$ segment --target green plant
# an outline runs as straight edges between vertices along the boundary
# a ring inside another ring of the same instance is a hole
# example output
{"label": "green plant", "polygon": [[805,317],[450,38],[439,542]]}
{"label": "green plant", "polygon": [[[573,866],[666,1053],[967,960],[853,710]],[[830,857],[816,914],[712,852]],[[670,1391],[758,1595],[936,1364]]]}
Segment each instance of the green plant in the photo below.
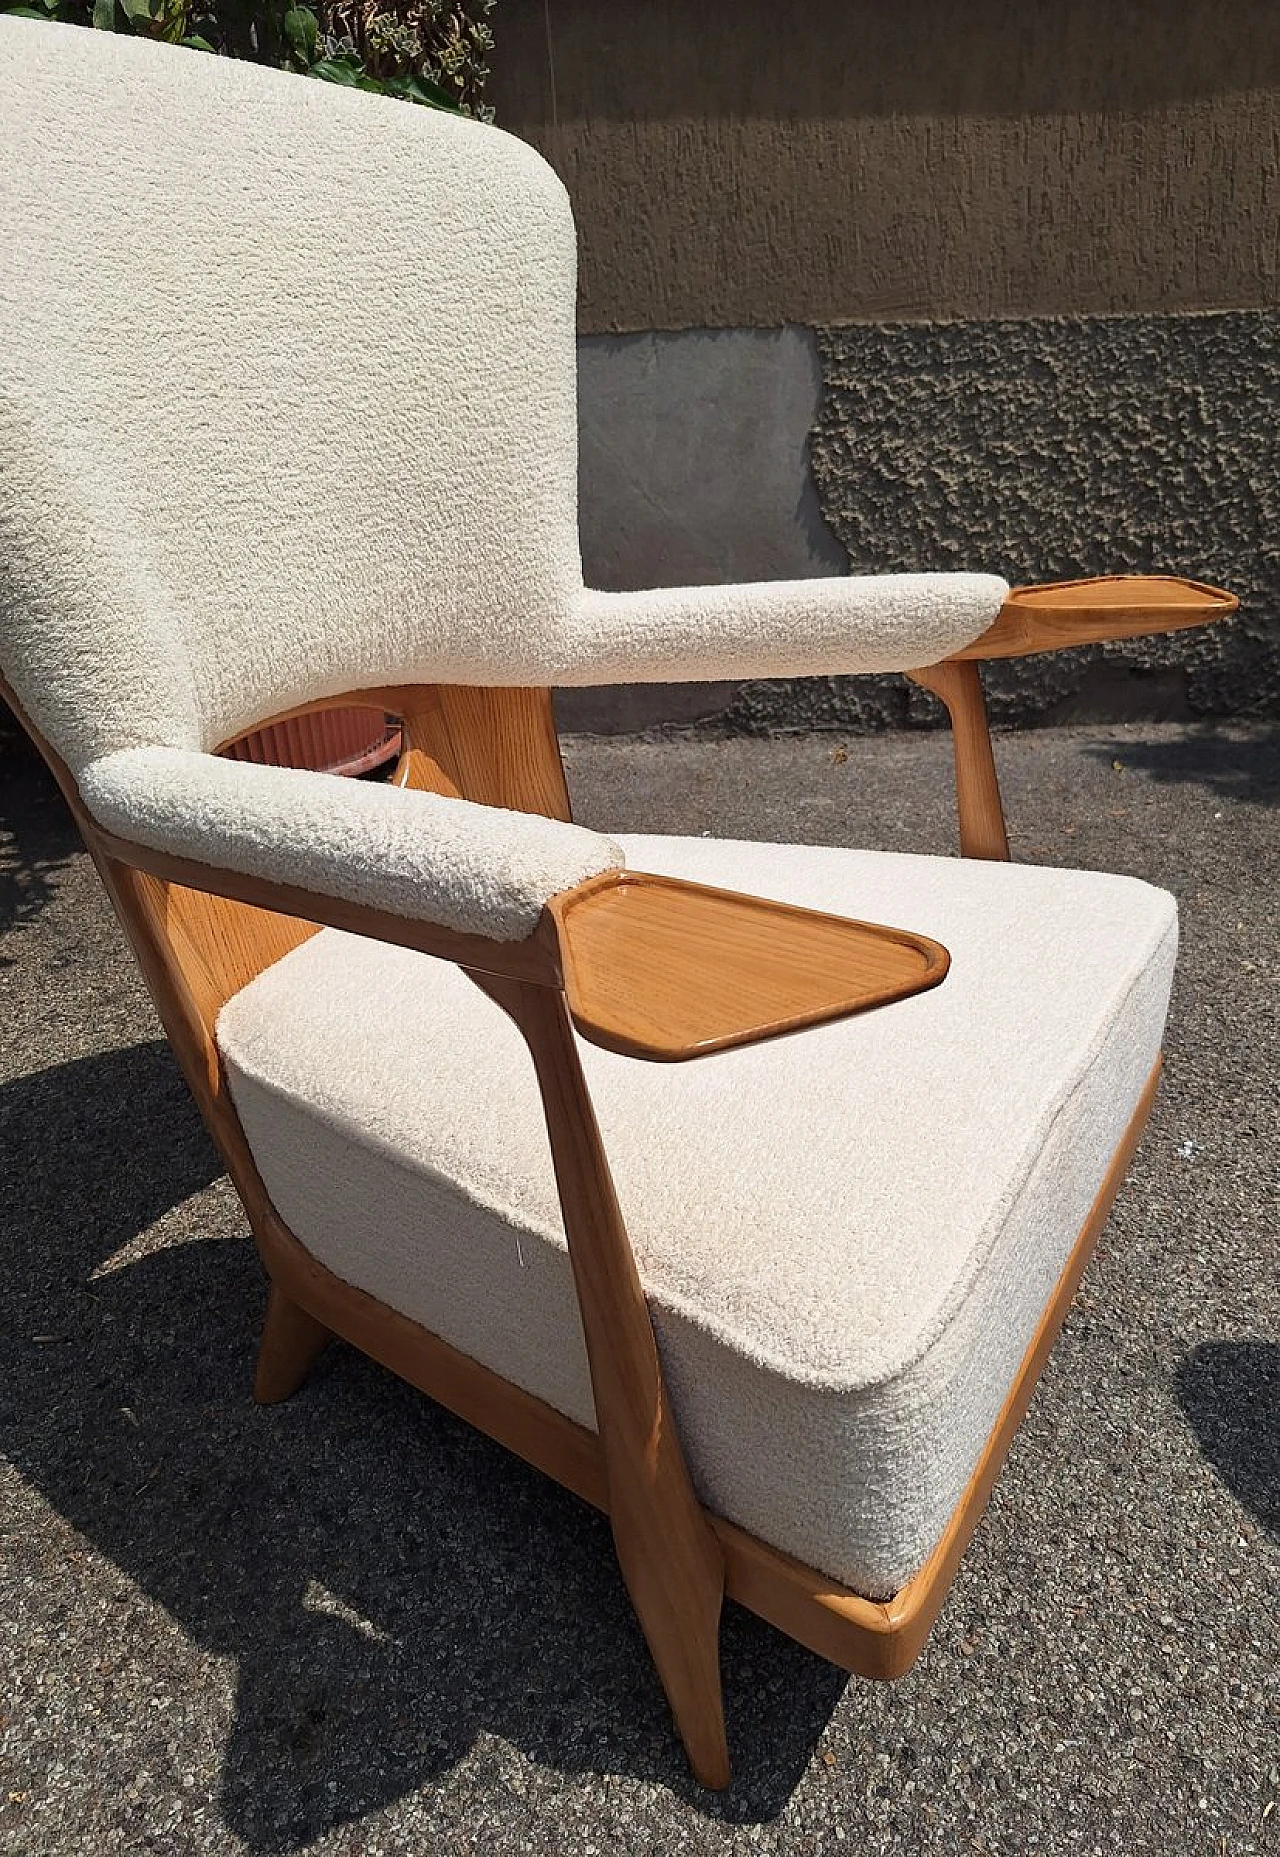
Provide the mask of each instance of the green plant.
{"label": "green plant", "polygon": [[314,6],[284,5],[278,0],[28,0],[4,10],[15,14],[146,36],[172,43],[294,70],[310,77],[492,120],[492,112],[483,101],[492,36],[488,22],[495,0],[315,0]]}

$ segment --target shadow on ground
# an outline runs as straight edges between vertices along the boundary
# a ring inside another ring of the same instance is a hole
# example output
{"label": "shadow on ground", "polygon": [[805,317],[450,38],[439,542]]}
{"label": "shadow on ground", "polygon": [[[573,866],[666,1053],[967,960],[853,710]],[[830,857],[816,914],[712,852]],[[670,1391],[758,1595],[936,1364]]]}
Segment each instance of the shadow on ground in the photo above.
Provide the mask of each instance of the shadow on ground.
{"label": "shadow on ground", "polygon": [[1238,1500],[1247,1507],[1272,1536],[1280,1541],[1280,1343],[1257,1340],[1206,1343],[1193,1351],[1179,1367],[1175,1381],[1176,1393],[1206,1457]]}
{"label": "shadow on ground", "polygon": [[1280,733],[1239,735],[1222,729],[1207,728],[1162,739],[1135,739],[1130,737],[1086,746],[1085,751],[1096,760],[1122,759],[1127,767],[1162,783],[1181,782],[1205,788],[1225,799],[1268,805],[1280,804]]}
{"label": "shadow on ground", "polygon": [[219,1164],[164,1044],[150,1043],[57,1066],[0,1089],[0,1150],[26,1157],[22,1178],[6,1183],[0,1285],[4,1448],[21,1473],[207,1651],[237,1660],[238,1689],[219,1802],[227,1823],[259,1850],[285,1850],[445,1776],[483,1732],[507,1738],[540,1764],[657,1779],[716,1817],[752,1822],[777,1816],[799,1779],[848,1679],[734,1607],[727,1609],[723,1659],[738,1780],[717,1800],[690,1781],[614,1565],[606,1522],[573,1498],[351,1351],[334,1345],[304,1392],[282,1407],[257,1409],[248,1397],[264,1285],[249,1243],[208,1234],[208,1197],[192,1199],[220,1175]]}
{"label": "shadow on ground", "polygon": [[[0,742],[0,786],[6,802],[0,822],[0,933],[34,923],[55,892],[57,876],[83,848],[70,815],[53,780],[42,762],[24,746],[5,741]],[[0,954],[0,966],[10,965],[13,957]]]}

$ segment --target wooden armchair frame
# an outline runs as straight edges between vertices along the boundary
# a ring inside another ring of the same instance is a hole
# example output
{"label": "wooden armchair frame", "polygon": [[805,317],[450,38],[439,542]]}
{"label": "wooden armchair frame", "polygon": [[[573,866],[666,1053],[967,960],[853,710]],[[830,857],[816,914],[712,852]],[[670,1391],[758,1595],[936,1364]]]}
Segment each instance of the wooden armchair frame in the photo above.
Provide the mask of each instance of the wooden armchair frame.
{"label": "wooden armchair frame", "polygon": [[[554,900],[527,942],[504,943],[468,936],[147,849],[111,836],[88,815],[69,770],[1,687],[55,774],[141,966],[166,1032],[247,1213],[271,1285],[254,1392],[265,1403],[291,1396],[332,1334],[341,1336],[609,1515],[621,1569],[697,1778],[714,1788],[729,1781],[718,1655],[719,1611],[725,1593],[850,1672],[885,1679],[904,1673],[917,1656],[980,1514],[1133,1152],[1155,1092],[1157,1071],[1149,1079],[963,1497],[927,1563],[891,1601],[871,1602],[701,1507],[689,1476],[644,1298],[575,1043],[574,1030],[640,1057],[682,1058],[787,1030],[936,984],[946,971],[945,950],[910,934],[832,942],[831,919],[766,904],[767,921],[746,920],[743,901],[691,886],[615,873]],[[459,964],[514,1020],[531,1054],[543,1103],[589,1361],[598,1432],[585,1429],[330,1271],[309,1254],[272,1207],[228,1091],[214,1030],[223,1003],[323,924],[400,943]],[[911,674],[945,701],[953,720],[962,849],[970,856],[1007,857],[1008,849],[975,659],[1204,622],[1233,610],[1231,597],[1187,582],[1133,580],[1014,592],[991,631],[952,660]],[[298,715],[352,701],[383,706],[403,720],[399,784],[566,820],[571,812],[548,690],[418,686],[364,690],[290,712]],[[706,963],[697,957],[703,929],[735,963],[731,998],[708,998]],[[653,972],[641,970],[654,933],[665,953]],[[778,967],[800,975],[779,993]]]}

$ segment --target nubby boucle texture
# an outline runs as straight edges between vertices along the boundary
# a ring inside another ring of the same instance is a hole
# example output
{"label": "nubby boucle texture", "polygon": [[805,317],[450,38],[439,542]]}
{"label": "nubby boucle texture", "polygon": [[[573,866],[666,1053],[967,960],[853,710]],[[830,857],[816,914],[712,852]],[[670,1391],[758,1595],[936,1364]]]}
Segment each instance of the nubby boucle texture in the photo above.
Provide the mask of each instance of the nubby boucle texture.
{"label": "nubby boucle texture", "polygon": [[137,843],[237,872],[496,940],[520,940],[532,934],[547,899],[625,861],[614,841],[571,824],[419,791],[169,749],[127,749],[93,762],[81,777],[81,794],[102,826]]}
{"label": "nubby boucle texture", "polygon": [[[923,1563],[963,1491],[1159,1050],[1178,934],[1170,897],[1125,877],[836,849],[623,837],[629,864],[830,911],[928,927],[954,956],[944,985],[889,1009],[682,1066],[644,1064],[582,1044],[581,1057],[651,1311],[685,1449],[702,1497],[718,1512],[864,1593],[890,1595]],[[506,1017],[453,966],[326,930],[283,959],[225,1006],[217,1031],[233,1095],[273,1202],[326,1265],[585,1424],[594,1424],[591,1390],[547,1142],[530,1060]]]}
{"label": "nubby boucle texture", "polygon": [[395,681],[544,684],[898,668],[936,660],[985,629],[1007,590],[999,578],[970,574],[874,577],[612,596],[584,592],[577,538],[574,225],[563,187],[534,150],[491,127],[261,68],[111,35],[5,17],[0,20],[0,205],[7,238],[0,287],[7,356],[0,398],[0,575],[4,666],[32,716],[76,771],[114,748],[150,745],[207,749],[265,718],[313,698]]}

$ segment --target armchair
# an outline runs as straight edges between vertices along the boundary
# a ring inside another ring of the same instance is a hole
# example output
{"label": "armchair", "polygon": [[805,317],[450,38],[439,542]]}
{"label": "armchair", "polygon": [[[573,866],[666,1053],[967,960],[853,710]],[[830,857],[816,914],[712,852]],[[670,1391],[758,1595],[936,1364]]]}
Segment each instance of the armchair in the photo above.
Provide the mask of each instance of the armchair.
{"label": "armchair", "polygon": [[[1177,935],[1173,900],[1132,879],[1009,865],[974,660],[1109,632],[1195,623],[1230,611],[1230,595],[1164,579],[1011,592],[990,574],[919,574],[620,595],[583,588],[576,541],[572,220],[558,181],[532,151],[492,128],[148,42],[0,17],[5,382],[0,390],[0,687],[53,769],[139,960],[167,1033],[245,1207],[271,1286],[255,1389],[264,1402],[292,1395],[331,1335],[342,1336],[608,1513],[621,1568],[696,1774],[715,1787],[729,1777],[716,1639],[725,1592],[853,1672],[889,1678],[910,1667],[936,1615],[1131,1155],[1154,1092]],[[965,859],[593,833],[573,825],[548,694],[554,684],[886,669],[913,674],[952,709]],[[216,752],[250,727],[356,698],[402,718],[405,751],[387,787],[226,760]]]}

